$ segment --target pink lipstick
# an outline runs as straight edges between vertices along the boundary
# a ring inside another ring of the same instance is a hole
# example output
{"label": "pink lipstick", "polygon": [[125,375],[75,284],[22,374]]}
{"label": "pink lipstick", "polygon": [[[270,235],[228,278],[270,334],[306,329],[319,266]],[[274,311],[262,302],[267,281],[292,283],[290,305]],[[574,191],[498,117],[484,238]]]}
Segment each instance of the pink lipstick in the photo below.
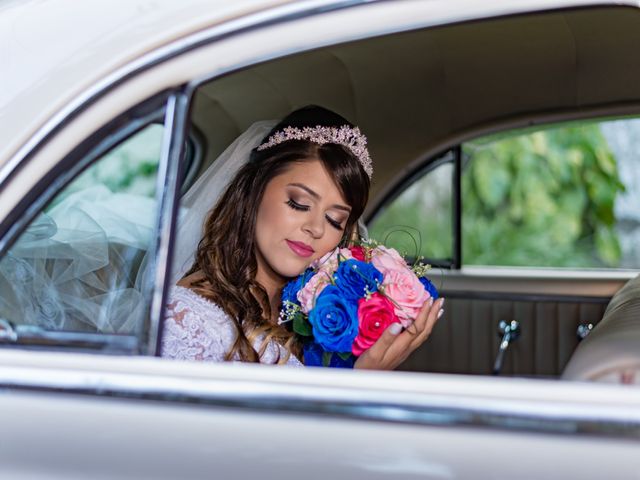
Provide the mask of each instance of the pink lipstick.
{"label": "pink lipstick", "polygon": [[307,258],[311,256],[315,253],[314,249],[310,246],[302,242],[293,241],[289,240],[286,240],[287,244],[292,251],[298,255],[302,257]]}

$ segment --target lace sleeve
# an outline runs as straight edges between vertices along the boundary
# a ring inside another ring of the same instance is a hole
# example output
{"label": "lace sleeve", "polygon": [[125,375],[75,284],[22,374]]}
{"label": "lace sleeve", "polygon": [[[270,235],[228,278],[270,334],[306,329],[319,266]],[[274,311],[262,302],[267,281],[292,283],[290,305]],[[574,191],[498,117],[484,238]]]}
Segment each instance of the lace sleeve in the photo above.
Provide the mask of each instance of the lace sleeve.
{"label": "lace sleeve", "polygon": [[[225,356],[232,346],[236,338],[237,332],[232,319],[217,305],[204,298],[187,288],[176,286],[170,291],[169,300],[167,305],[161,351],[162,357],[185,360],[203,360],[220,362],[225,360]],[[272,341],[268,345],[260,359],[261,363],[273,364],[286,353],[283,347]],[[296,366],[303,366],[294,355],[289,355],[287,361],[287,365]],[[261,343],[263,337],[258,337],[254,343],[254,348]],[[233,359],[239,361],[237,353]]]}
{"label": "lace sleeve", "polygon": [[162,344],[162,356],[173,359],[190,360],[224,361],[224,357],[234,338],[231,324],[226,319],[224,312],[216,306],[202,299],[203,302],[181,290],[173,290],[167,305]]}

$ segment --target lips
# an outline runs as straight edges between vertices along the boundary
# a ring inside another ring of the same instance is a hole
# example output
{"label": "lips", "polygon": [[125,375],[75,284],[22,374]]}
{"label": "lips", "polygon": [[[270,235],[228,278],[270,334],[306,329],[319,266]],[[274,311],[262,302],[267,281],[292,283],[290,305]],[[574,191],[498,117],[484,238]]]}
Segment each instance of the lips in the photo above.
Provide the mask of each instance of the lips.
{"label": "lips", "polygon": [[293,241],[289,240],[285,240],[287,244],[292,251],[299,256],[306,258],[310,257],[315,253],[314,249],[310,246],[302,242]]}

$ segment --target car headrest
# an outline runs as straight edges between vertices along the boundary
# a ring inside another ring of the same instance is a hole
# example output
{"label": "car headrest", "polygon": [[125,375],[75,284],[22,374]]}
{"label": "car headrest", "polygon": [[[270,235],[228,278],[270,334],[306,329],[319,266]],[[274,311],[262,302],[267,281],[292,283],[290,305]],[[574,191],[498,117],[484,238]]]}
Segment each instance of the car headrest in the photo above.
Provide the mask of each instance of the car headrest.
{"label": "car headrest", "polygon": [[562,378],[570,380],[595,381],[609,383],[640,384],[640,275],[631,280],[613,296],[601,321],[585,339],[580,343],[563,371]]}

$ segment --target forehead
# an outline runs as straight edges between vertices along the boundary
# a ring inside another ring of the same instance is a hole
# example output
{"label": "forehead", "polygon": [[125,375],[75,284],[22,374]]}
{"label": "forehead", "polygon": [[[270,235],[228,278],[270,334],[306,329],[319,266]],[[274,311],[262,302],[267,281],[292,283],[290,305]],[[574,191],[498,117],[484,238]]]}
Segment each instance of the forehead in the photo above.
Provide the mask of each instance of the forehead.
{"label": "forehead", "polygon": [[333,203],[338,203],[347,204],[334,178],[324,165],[322,161],[316,158],[312,158],[292,163],[279,175],[274,178],[271,183],[272,184],[284,187],[291,184],[300,184],[310,189],[317,194],[324,200],[330,201]]}

